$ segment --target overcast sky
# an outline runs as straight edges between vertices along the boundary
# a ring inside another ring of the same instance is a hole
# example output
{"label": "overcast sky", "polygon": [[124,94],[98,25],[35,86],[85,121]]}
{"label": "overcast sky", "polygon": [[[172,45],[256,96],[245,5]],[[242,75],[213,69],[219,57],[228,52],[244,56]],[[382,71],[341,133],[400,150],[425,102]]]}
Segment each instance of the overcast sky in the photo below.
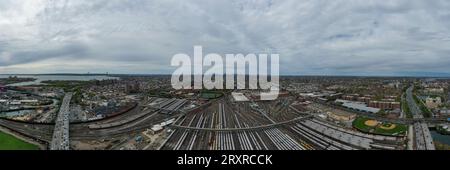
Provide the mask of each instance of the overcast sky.
{"label": "overcast sky", "polygon": [[280,72],[284,74],[345,75],[404,75],[439,74],[450,75],[450,1],[446,0],[272,0],[80,0],[0,0],[0,73],[75,73],[98,72],[155,74],[164,73],[172,73],[175,68],[170,66],[170,61],[173,55],[179,53],[193,53],[193,45],[202,45],[205,53],[211,52],[223,54],[232,53],[261,53],[267,49],[280,54]]}

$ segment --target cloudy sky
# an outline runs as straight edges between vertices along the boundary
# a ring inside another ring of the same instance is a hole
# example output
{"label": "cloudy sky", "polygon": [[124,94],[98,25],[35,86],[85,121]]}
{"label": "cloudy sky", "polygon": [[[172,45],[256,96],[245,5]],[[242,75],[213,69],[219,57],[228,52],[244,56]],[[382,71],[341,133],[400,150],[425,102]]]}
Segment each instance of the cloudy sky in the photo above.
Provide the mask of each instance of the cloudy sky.
{"label": "cloudy sky", "polygon": [[420,75],[425,74],[450,75],[450,1],[446,0],[284,0],[0,0],[0,74],[15,73],[76,73],[97,72],[150,74],[161,73],[172,73],[175,68],[170,66],[170,61],[173,55],[179,53],[192,53],[194,45],[202,45],[205,53],[211,52],[223,54],[232,53],[260,53],[269,50],[280,55],[280,70],[281,74],[336,75]]}

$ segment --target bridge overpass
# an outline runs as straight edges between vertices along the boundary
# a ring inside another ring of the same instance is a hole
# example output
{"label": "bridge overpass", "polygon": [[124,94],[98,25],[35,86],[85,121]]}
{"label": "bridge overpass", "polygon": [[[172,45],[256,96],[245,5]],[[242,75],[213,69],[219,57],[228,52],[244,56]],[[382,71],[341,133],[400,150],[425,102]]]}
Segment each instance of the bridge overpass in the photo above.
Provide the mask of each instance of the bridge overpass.
{"label": "bridge overpass", "polygon": [[59,112],[55,121],[54,131],[53,133],[52,140],[50,144],[50,150],[69,150],[69,124],[70,102],[72,98],[73,94],[74,93],[67,93],[64,97]]}

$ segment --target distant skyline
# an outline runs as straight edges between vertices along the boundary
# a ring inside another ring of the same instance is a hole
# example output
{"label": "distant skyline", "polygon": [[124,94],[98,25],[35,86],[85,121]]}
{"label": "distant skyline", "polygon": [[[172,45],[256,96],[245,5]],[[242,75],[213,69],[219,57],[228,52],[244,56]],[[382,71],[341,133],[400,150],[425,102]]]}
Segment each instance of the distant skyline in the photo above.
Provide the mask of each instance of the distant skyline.
{"label": "distant skyline", "polygon": [[172,56],[178,53],[192,53],[194,45],[202,45],[205,53],[261,53],[267,50],[280,54],[280,74],[285,75],[332,75],[365,76],[417,76],[450,77],[450,0],[384,0],[220,0],[59,0],[55,1],[43,0],[1,0],[0,5],[0,74],[80,73],[141,74],[170,74],[177,68],[169,66]]}
{"label": "distant skyline", "polygon": [[[282,74],[279,76],[289,76],[310,77],[364,77],[387,77],[385,78],[394,77],[416,78],[437,78],[450,79],[450,74],[449,74],[427,73],[429,74],[423,73],[425,74],[420,74],[398,75],[342,75],[336,74],[324,75],[302,74]],[[96,73],[27,73],[9,73],[5,74],[0,74],[0,78],[7,78],[4,76],[25,76],[29,75],[33,76],[48,75],[57,75],[78,76],[82,76],[87,75],[85,76],[102,75],[108,75],[113,76],[118,75],[143,76],[171,76],[171,73],[159,73],[161,74],[155,73],[156,74],[150,73]]]}

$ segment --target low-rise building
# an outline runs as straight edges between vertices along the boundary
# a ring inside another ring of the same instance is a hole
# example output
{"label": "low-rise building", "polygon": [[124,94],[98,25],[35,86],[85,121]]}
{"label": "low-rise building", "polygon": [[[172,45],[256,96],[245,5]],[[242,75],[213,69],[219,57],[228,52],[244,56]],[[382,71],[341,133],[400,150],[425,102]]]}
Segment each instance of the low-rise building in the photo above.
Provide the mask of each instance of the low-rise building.
{"label": "low-rise building", "polygon": [[5,92],[7,91],[5,86],[0,84],[0,93]]}
{"label": "low-rise building", "polygon": [[431,109],[434,109],[438,107],[442,104],[441,98],[439,97],[433,98],[431,97],[427,97],[425,101],[426,106]]}
{"label": "low-rise building", "polygon": [[450,109],[441,109],[440,111],[439,109],[439,114],[442,116],[446,116],[450,115]]}
{"label": "low-rise building", "polygon": [[242,93],[234,92],[233,93],[232,91],[232,96],[234,100],[234,101],[239,102],[245,102],[250,100]]}
{"label": "low-rise building", "polygon": [[327,112],[327,117],[328,117],[334,120],[341,121],[351,121],[355,119],[356,118],[356,114],[339,113],[335,112]]}
{"label": "low-rise building", "polygon": [[341,100],[339,99],[335,101],[338,103],[342,103],[342,107],[343,106],[347,108],[363,112],[373,113],[377,113],[381,110],[379,108],[369,107],[363,102],[357,102],[345,100]]}
{"label": "low-rise building", "polygon": [[401,105],[400,107],[400,102],[396,102],[382,101],[370,101],[369,103],[369,107],[379,108],[385,110],[390,109],[388,110],[400,109]]}
{"label": "low-rise building", "polygon": [[426,88],[424,91],[424,92],[429,93],[436,93],[441,94],[439,93],[444,93],[444,89],[442,88]]}

